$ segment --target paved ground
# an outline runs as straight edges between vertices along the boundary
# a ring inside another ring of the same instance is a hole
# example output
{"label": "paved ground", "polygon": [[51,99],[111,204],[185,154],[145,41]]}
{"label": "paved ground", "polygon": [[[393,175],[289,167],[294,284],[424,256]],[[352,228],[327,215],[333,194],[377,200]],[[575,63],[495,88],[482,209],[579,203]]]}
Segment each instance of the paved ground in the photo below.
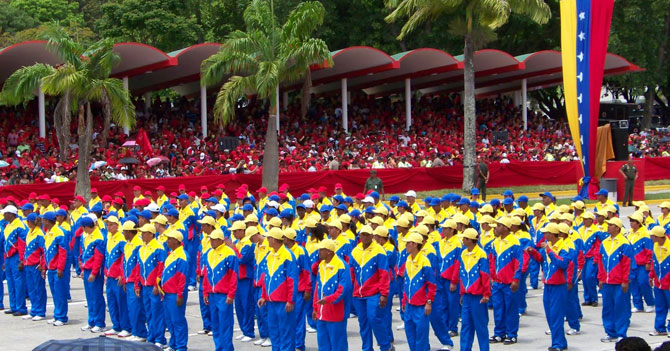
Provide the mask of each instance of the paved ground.
{"label": "paved ground", "polygon": [[[89,332],[81,332],[79,328],[85,324],[86,316],[85,300],[82,281],[74,278],[72,294],[73,300],[69,306],[70,325],[59,327],[50,326],[44,321],[38,322],[24,321],[19,318],[0,314],[0,349],[4,351],[21,351],[30,350],[43,342],[53,339],[89,338],[95,336]],[[521,317],[519,343],[512,346],[492,345],[491,350],[545,350],[550,344],[550,338],[543,333],[547,328],[542,305],[542,290],[530,290],[528,297],[528,315]],[[583,310],[582,334],[577,336],[568,336],[569,349],[578,351],[597,350],[614,350],[614,344],[602,344],[599,340],[604,334],[601,319],[601,308],[588,307]],[[197,330],[202,327],[199,314],[197,294],[191,293],[188,300],[187,315],[189,326],[189,350],[213,350],[214,345],[211,337],[196,335]],[[665,337],[650,337],[647,333],[653,329],[654,314],[639,313],[633,315],[628,335],[644,337],[654,347],[669,339]],[[358,323],[356,319],[349,319],[348,328],[348,340],[350,350],[360,350],[361,344],[358,332]],[[396,350],[408,350],[404,332],[395,330]],[[256,347],[251,343],[241,343],[235,340],[234,345],[237,350],[269,350],[269,348]],[[307,334],[307,350],[317,350],[315,334]],[[431,348],[436,350],[440,346],[436,338],[431,334]],[[400,323],[399,314],[394,307],[394,327]],[[47,304],[48,319],[53,309],[53,304]],[[631,209],[622,209],[622,216],[630,215]],[[490,321],[489,330],[493,328],[492,310],[489,314]],[[454,341],[458,350],[459,340],[457,336]],[[6,307],[8,303],[8,297],[4,297]],[[654,205],[653,211],[657,214],[658,210]]]}

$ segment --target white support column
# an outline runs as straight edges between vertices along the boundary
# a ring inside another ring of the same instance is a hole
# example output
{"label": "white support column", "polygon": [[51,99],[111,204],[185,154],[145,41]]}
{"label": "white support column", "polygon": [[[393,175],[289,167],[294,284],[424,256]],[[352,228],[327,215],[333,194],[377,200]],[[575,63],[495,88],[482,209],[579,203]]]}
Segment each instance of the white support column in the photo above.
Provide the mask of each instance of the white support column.
{"label": "white support column", "polygon": [[200,99],[201,125],[203,137],[204,139],[207,135],[207,90],[205,85],[201,82],[200,89]]}
{"label": "white support column", "polygon": [[45,110],[45,97],[43,92],[41,89],[41,83],[38,87],[38,113],[39,121],[38,119],[39,125],[39,135],[41,138],[45,138],[46,136]]}
{"label": "white support column", "polygon": [[151,106],[151,93],[153,93],[149,91],[144,93],[144,112],[147,113],[148,113]]}
{"label": "white support column", "polygon": [[280,95],[279,86],[277,86],[276,89],[276,96],[275,96],[277,104],[276,109],[276,129],[278,136],[280,133],[280,99]]}
{"label": "white support column", "polygon": [[282,97],[283,108],[285,112],[287,110],[289,103],[289,94],[286,90],[286,92],[283,92]]}
{"label": "white support column", "polygon": [[[122,78],[123,86],[125,90],[129,91],[129,78],[126,76]],[[123,129],[123,131],[125,135],[129,135],[130,131],[128,127],[124,126]]]}
{"label": "white support column", "polygon": [[523,78],[522,83],[522,114],[524,130],[527,130],[527,80]]}
{"label": "white support column", "polygon": [[405,82],[405,103],[406,125],[406,130],[409,130],[412,124],[412,113],[411,90],[411,79],[406,77]]}
{"label": "white support column", "polygon": [[342,125],[344,129],[345,133],[348,133],[348,100],[349,96],[348,95],[347,78],[342,78],[341,81],[341,91],[342,113]]}

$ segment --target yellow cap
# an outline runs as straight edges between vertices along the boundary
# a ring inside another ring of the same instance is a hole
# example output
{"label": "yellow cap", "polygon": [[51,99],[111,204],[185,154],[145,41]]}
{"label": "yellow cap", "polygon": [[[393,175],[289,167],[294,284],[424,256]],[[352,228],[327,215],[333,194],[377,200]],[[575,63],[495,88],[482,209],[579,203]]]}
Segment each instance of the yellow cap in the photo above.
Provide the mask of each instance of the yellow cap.
{"label": "yellow cap", "polygon": [[479,210],[480,213],[493,213],[493,209],[491,205],[487,204],[484,204]]}
{"label": "yellow cap", "polygon": [[454,215],[452,219],[458,224],[459,223],[464,225],[468,225],[470,222],[468,218],[464,215],[459,213],[459,214]]}
{"label": "yellow cap", "polygon": [[323,249],[328,250],[334,253],[337,251],[337,244],[331,239],[326,238],[319,242],[316,247],[319,249]]}
{"label": "yellow cap", "polygon": [[665,237],[666,235],[664,228],[660,226],[655,226],[655,227],[651,229],[650,234],[653,236],[661,237]]}
{"label": "yellow cap", "polygon": [[478,221],[479,224],[481,224],[485,223],[490,224],[495,223],[495,219],[492,217],[488,215],[483,215],[485,216],[480,217]]}
{"label": "yellow cap", "polygon": [[255,234],[259,234],[258,228],[256,226],[252,226],[245,229],[245,237],[249,237],[255,235]]}
{"label": "yellow cap", "polygon": [[[329,222],[326,224],[330,227],[334,227],[340,230],[342,230],[342,225],[340,221],[338,220],[333,220]],[[377,218],[379,217],[374,217]]]}
{"label": "yellow cap", "polygon": [[[234,222],[233,223],[229,229],[231,231],[239,230],[243,230],[247,229],[247,227],[245,223],[243,221],[239,220]],[[255,226],[253,226],[249,228],[255,228]]]}
{"label": "yellow cap", "polygon": [[377,208],[373,211],[373,213],[388,216],[389,212],[388,210],[385,206],[381,206]]}
{"label": "yellow cap", "polygon": [[570,211],[570,207],[569,206],[564,204],[565,205],[560,205],[557,210],[562,213],[566,213]]}
{"label": "yellow cap", "polygon": [[561,220],[573,221],[574,220],[574,216],[572,214],[568,213],[563,213],[561,216]]}
{"label": "yellow cap", "polygon": [[338,218],[341,223],[345,223],[347,224],[351,223],[351,217],[347,214],[343,214],[338,217]]}
{"label": "yellow cap", "polygon": [[595,218],[594,212],[586,211],[582,214],[582,218],[585,219],[590,219],[594,220]]}
{"label": "yellow cap", "polygon": [[307,228],[316,228],[317,225],[317,221],[310,217],[305,220],[304,225]]}
{"label": "yellow cap", "polygon": [[559,211],[555,211],[547,218],[550,220],[561,220],[561,213],[557,212]]}
{"label": "yellow cap", "polygon": [[271,237],[279,240],[283,240],[283,231],[279,228],[275,227],[266,232],[265,235],[267,237]]}
{"label": "yellow cap", "polygon": [[423,239],[422,235],[416,232],[411,232],[407,234],[403,239],[404,242],[413,242],[418,244],[422,244],[423,243]]}
{"label": "yellow cap", "polygon": [[543,204],[538,202],[539,203],[535,203],[531,208],[531,210],[536,211],[536,210],[543,211],[544,211],[545,207]]}
{"label": "yellow cap", "polygon": [[157,223],[163,225],[167,225],[168,222],[167,217],[161,214],[162,215],[159,215],[155,218],[152,221],[153,224]]}
{"label": "yellow cap", "polygon": [[202,219],[197,221],[201,224],[206,224],[216,227],[216,221],[213,217],[209,216],[206,216]]}
{"label": "yellow cap", "polygon": [[521,217],[525,218],[527,214],[523,209],[519,208],[512,210],[512,215],[515,216]]}
{"label": "yellow cap", "polygon": [[219,229],[215,229],[209,234],[209,238],[212,239],[217,239],[224,240],[224,236],[223,232]]}
{"label": "yellow cap", "polygon": [[117,217],[115,216],[109,216],[111,217],[107,217],[104,221],[110,223],[114,223],[118,225],[120,225],[120,223]]}
{"label": "yellow cap", "polygon": [[545,233],[549,233],[558,234],[560,231],[558,225],[555,223],[548,223],[540,230]]}
{"label": "yellow cap", "polygon": [[414,228],[414,231],[423,236],[427,236],[429,232],[429,228],[424,225],[421,224]]}
{"label": "yellow cap", "polygon": [[477,240],[478,236],[478,234],[476,230],[472,228],[466,228],[461,235],[461,237],[470,239],[475,240]]}
{"label": "yellow cap", "polygon": [[414,215],[417,217],[424,217],[428,215],[428,213],[424,210],[420,210]]}
{"label": "yellow cap", "polygon": [[406,212],[401,215],[401,218],[405,218],[406,219],[408,223],[413,223],[415,219],[415,217],[412,213],[408,212]]}
{"label": "yellow cap", "polygon": [[565,234],[569,234],[570,230],[570,227],[565,223],[560,223],[559,225],[558,223],[558,228],[559,232]]}
{"label": "yellow cap", "polygon": [[501,217],[501,218],[497,220],[497,224],[499,224],[508,228],[510,228],[512,224],[511,219],[508,217]]}
{"label": "yellow cap", "polygon": [[284,229],[283,232],[284,237],[291,240],[295,240],[297,235],[296,231],[295,230],[291,228],[286,228],[288,229]]}
{"label": "yellow cap", "polygon": [[440,224],[440,227],[445,228],[457,229],[457,224],[453,219],[449,219]]}
{"label": "yellow cap", "polygon": [[141,232],[145,232],[156,233],[156,229],[154,225],[152,224],[146,223],[148,224],[144,224],[139,230]]}
{"label": "yellow cap", "polygon": [[644,220],[643,218],[643,214],[641,212],[637,211],[627,217],[631,220],[637,221],[638,223],[642,224]]}
{"label": "yellow cap", "polygon": [[382,218],[380,217],[374,217],[368,220],[368,222],[372,224],[376,224],[380,226],[383,226],[384,224],[384,222]]}
{"label": "yellow cap", "polygon": [[665,201],[663,202],[657,206],[660,208],[663,208],[670,209],[670,201]]}
{"label": "yellow cap", "polygon": [[396,226],[400,227],[407,228],[410,226],[409,222],[406,218],[402,217],[396,221],[395,224]]}
{"label": "yellow cap", "polygon": [[137,231],[137,229],[135,224],[133,221],[127,220],[129,221],[124,222],[122,228],[122,230],[126,231]]}
{"label": "yellow cap", "polygon": [[282,220],[277,217],[273,217],[267,222],[268,226],[273,227],[281,227],[282,225]]}
{"label": "yellow cap", "polygon": [[573,201],[572,206],[573,208],[578,209],[580,210],[585,208],[585,203],[583,201],[579,200],[574,202]]}
{"label": "yellow cap", "polygon": [[436,221],[434,217],[431,215],[427,215],[429,216],[424,217],[422,223],[420,224],[430,225],[434,225]]}
{"label": "yellow cap", "polygon": [[643,201],[634,201],[632,202],[633,206],[640,207],[644,205],[645,205],[647,204]]}
{"label": "yellow cap", "polygon": [[617,211],[615,207],[611,205],[610,205],[606,207],[605,210],[610,213],[616,213]]}
{"label": "yellow cap", "polygon": [[[368,225],[364,225],[360,228],[359,233],[360,234],[364,233],[373,234],[374,232],[374,230]],[[384,226],[380,226],[377,228],[382,227]]]}
{"label": "yellow cap", "polygon": [[253,222],[258,223],[258,218],[254,213],[247,215],[244,221],[247,223]]}
{"label": "yellow cap", "polygon": [[639,211],[644,212],[650,212],[650,210],[648,206],[646,205],[642,205],[641,207],[640,205]]}
{"label": "yellow cap", "polygon": [[163,233],[165,236],[169,238],[173,238],[181,242],[182,242],[183,238],[183,236],[180,231],[176,230],[168,230]]}
{"label": "yellow cap", "polygon": [[596,211],[595,215],[598,216],[606,217],[608,216],[608,212],[604,210],[600,210]]}
{"label": "yellow cap", "polygon": [[522,222],[520,218],[516,216],[512,216],[511,218],[510,216],[510,223],[511,225],[520,226]]}
{"label": "yellow cap", "polygon": [[623,228],[623,224],[620,218],[614,217],[614,218],[607,220],[606,223],[609,224],[616,226],[620,228]]}
{"label": "yellow cap", "polygon": [[383,226],[378,226],[374,231],[374,235],[382,237],[388,237],[389,233],[387,228]]}

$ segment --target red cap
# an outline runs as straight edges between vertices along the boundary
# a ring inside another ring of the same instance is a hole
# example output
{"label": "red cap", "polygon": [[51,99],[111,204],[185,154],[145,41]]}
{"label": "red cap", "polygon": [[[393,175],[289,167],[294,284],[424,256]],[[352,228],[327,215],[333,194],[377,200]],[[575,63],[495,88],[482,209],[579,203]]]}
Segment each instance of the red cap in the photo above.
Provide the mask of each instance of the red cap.
{"label": "red cap", "polygon": [[324,192],[324,194],[327,190],[328,189],[324,186],[320,186],[318,189],[318,192]]}
{"label": "red cap", "polygon": [[317,190],[313,188],[310,188],[306,191],[309,193],[313,193],[317,192]]}
{"label": "red cap", "polygon": [[243,199],[243,198],[247,197],[247,193],[244,191],[238,191],[236,194],[237,199]]}
{"label": "red cap", "polygon": [[44,194],[39,196],[38,195],[37,200],[50,200],[50,196],[48,194]]}
{"label": "red cap", "polygon": [[31,192],[28,197],[28,199],[33,200],[31,199],[35,199],[37,198],[37,194],[35,192]]}
{"label": "red cap", "polygon": [[83,203],[86,203],[85,199],[81,196],[77,195],[79,196],[75,196],[74,199],[75,200],[79,201]]}
{"label": "red cap", "polygon": [[204,191],[208,191],[208,190],[207,186],[201,186],[200,190],[201,192]]}
{"label": "red cap", "polygon": [[112,202],[112,197],[108,195],[104,195],[101,200],[103,201],[101,202]]}
{"label": "red cap", "polygon": [[208,193],[203,193],[201,197],[203,199],[208,199],[212,196]]}
{"label": "red cap", "polygon": [[59,207],[59,209],[63,209],[63,210],[67,211],[69,210],[67,206],[63,205]]}
{"label": "red cap", "polygon": [[91,193],[98,193],[98,192],[97,188],[91,188]]}
{"label": "red cap", "polygon": [[113,194],[116,196],[121,197],[125,197],[125,194],[122,192],[117,192]]}
{"label": "red cap", "polygon": [[281,193],[278,195],[281,200],[285,200],[287,197],[285,193]]}
{"label": "red cap", "polygon": [[133,191],[141,191],[141,187],[139,186],[134,186],[133,189]]}
{"label": "red cap", "polygon": [[148,196],[152,196],[152,192],[148,190],[144,192],[144,195]]}
{"label": "red cap", "polygon": [[192,192],[188,192],[188,196],[191,197],[195,198],[197,195],[194,191],[190,191]]}
{"label": "red cap", "polygon": [[284,183],[279,187],[279,191],[285,191],[289,189],[289,185],[287,183]]}
{"label": "red cap", "polygon": [[14,197],[10,195],[10,197],[9,195],[6,199],[6,201],[11,201],[15,203],[17,202],[15,198]]}
{"label": "red cap", "polygon": [[258,193],[262,193],[267,194],[267,192],[268,192],[266,187],[262,187],[258,189],[257,192]]}
{"label": "red cap", "polygon": [[123,205],[124,202],[123,201],[121,198],[115,198],[112,202],[115,204]]}
{"label": "red cap", "polygon": [[51,202],[58,205],[60,204],[60,200],[58,198],[54,198],[50,200],[52,201]]}
{"label": "red cap", "polygon": [[177,203],[176,199],[172,198],[174,199],[170,199],[169,202],[170,204],[174,205],[178,204]]}
{"label": "red cap", "polygon": [[335,190],[342,190],[343,188],[341,184],[342,183],[336,183],[335,186]]}
{"label": "red cap", "polygon": [[184,184],[179,184],[178,190],[185,190],[186,188]]}
{"label": "red cap", "polygon": [[219,184],[215,187],[218,189],[222,189],[225,190],[225,185],[221,184]]}
{"label": "red cap", "polygon": [[321,197],[317,194],[313,194],[311,197],[311,200],[319,200],[320,198]]}
{"label": "red cap", "polygon": [[218,189],[214,191],[213,194],[217,196],[220,196],[224,193],[220,190]]}
{"label": "red cap", "polygon": [[140,199],[135,202],[135,206],[140,206],[144,207],[149,205],[152,202],[148,199],[144,198],[142,199]]}
{"label": "red cap", "polygon": [[357,193],[354,197],[354,198],[360,200],[362,200],[366,197],[361,193]]}
{"label": "red cap", "polygon": [[156,188],[157,191],[161,191],[165,192],[165,190],[166,190],[164,186],[161,185]]}
{"label": "red cap", "polygon": [[242,189],[248,190],[249,187],[248,184],[244,183],[246,184],[243,184],[239,187]]}
{"label": "red cap", "polygon": [[177,197],[179,194],[175,192],[171,192],[170,195],[172,197]]}

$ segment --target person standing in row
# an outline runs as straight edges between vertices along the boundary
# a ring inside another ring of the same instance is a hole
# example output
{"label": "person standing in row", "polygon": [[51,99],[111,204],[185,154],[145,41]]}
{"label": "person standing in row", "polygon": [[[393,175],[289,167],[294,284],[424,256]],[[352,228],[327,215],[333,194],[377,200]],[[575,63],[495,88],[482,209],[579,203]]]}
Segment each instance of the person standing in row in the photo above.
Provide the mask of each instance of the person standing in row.
{"label": "person standing in row", "polygon": [[143,243],[139,251],[139,260],[141,280],[141,294],[138,287],[136,287],[136,296],[141,296],[147,322],[148,335],[147,336],[147,341],[160,347],[165,346],[167,342],[164,334],[165,330],[165,323],[161,298],[158,288],[158,279],[163,269],[166,253],[162,244],[160,244],[156,238],[156,227],[152,224],[145,224],[139,229]]}
{"label": "person standing in row", "polygon": [[655,306],[656,318],[655,316],[654,330],[648,334],[651,336],[664,336],[668,335],[668,313],[670,309],[670,242],[663,227],[657,226],[651,229],[651,237],[654,243],[653,256],[653,264],[649,274],[650,282],[653,286],[656,305]]}
{"label": "person standing in row", "polygon": [[246,227],[242,221],[235,221],[230,229],[234,239],[232,244],[237,256],[237,289],[235,295],[235,309],[239,326],[242,332],[241,336],[235,339],[245,342],[253,340],[255,336],[254,331],[254,316],[255,308],[253,294],[254,260],[254,252],[255,246],[246,234]]}
{"label": "person standing in row", "polygon": [[88,324],[80,329],[83,331],[90,331],[94,333],[102,332],[105,327],[105,303],[103,291],[104,279],[102,270],[105,254],[105,240],[94,220],[90,217],[84,216],[79,221],[80,226],[83,231],[81,238],[82,243],[81,264],[83,275],[86,298],[88,305]]}
{"label": "person standing in row", "polygon": [[56,225],[56,216],[54,212],[49,211],[42,215],[42,223],[46,231],[45,242],[45,269],[54,306],[53,318],[47,322],[55,326],[62,326],[68,322],[68,314],[67,291],[69,291],[66,277],[68,274],[65,270],[68,257],[67,246],[67,239],[61,228]]}
{"label": "person standing in row", "polygon": [[[644,311],[648,313],[654,311],[654,297],[651,285],[649,283],[649,271],[651,270],[652,262],[653,243],[644,224],[644,215],[640,212],[636,212],[627,217],[630,219],[630,230],[627,238],[631,245],[633,260],[631,270],[631,282],[630,287],[633,305],[632,313]],[[647,308],[644,307],[644,301],[647,305]]]}
{"label": "person standing in row", "polygon": [[[305,342],[306,328],[305,321],[306,305],[311,303],[311,267],[309,263],[309,257],[304,246],[298,245],[296,241],[297,234],[295,230],[291,228],[287,228],[283,230],[284,234],[284,245],[293,253],[296,260],[299,280],[298,287],[298,295],[296,299],[295,315],[296,313],[296,349],[302,351],[306,349]],[[251,324],[253,327],[253,319]]]}
{"label": "person standing in row", "polygon": [[188,325],[185,316],[185,312],[188,293],[187,284],[189,268],[188,260],[182,243],[184,238],[180,231],[175,230],[166,232],[167,242],[170,252],[164,262],[164,267],[161,273],[160,284],[158,285],[163,301],[163,309],[166,325],[170,333],[169,348],[176,351],[186,351],[188,342]]}
{"label": "person standing in row", "polygon": [[10,305],[10,308],[3,313],[7,314],[11,314],[15,316],[25,316],[27,313],[26,298],[26,281],[22,262],[25,250],[25,246],[28,229],[18,216],[18,211],[15,206],[7,205],[1,212],[6,222],[4,229],[4,254],[5,260],[4,264]]}
{"label": "person standing in row", "polygon": [[40,227],[40,221],[37,213],[30,213],[25,220],[28,227],[28,233],[26,237],[26,245],[23,263],[26,276],[27,288],[31,304],[30,313],[22,318],[25,319],[31,319],[36,322],[44,319],[46,311],[46,293],[45,280],[42,273],[43,268],[45,243],[45,236],[43,231]]}
{"label": "person standing in row", "polygon": [[140,266],[139,252],[142,245],[142,237],[138,234],[134,221],[128,220],[123,223],[122,230],[126,242],[123,252],[123,274],[119,279],[119,283],[124,291],[127,299],[128,317],[131,327],[130,333],[133,335],[127,340],[132,341],[146,341],[147,336],[146,319],[142,301]]}
{"label": "person standing in row", "polygon": [[107,281],[106,286],[106,292],[108,308],[113,328],[105,332],[105,335],[117,335],[120,337],[129,337],[131,328],[126,293],[123,284],[119,284],[119,279],[123,277],[123,256],[126,240],[123,234],[119,230],[119,219],[115,216],[110,216],[105,219],[108,232],[107,237],[104,273]]}

